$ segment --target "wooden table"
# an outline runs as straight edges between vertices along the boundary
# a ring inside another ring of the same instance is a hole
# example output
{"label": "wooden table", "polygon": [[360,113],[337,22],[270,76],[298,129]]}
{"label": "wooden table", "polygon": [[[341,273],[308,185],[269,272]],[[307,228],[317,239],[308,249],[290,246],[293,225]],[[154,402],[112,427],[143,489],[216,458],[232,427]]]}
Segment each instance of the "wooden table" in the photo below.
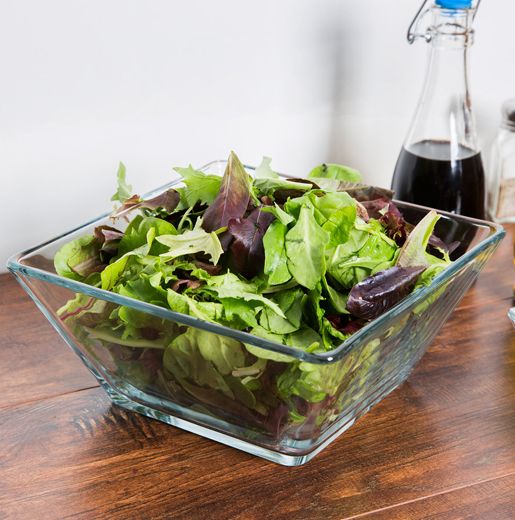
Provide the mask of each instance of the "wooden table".
{"label": "wooden table", "polygon": [[512,262],[512,236],[508,236],[407,382],[367,414],[359,422],[307,465],[295,468],[282,467],[111,405],[103,391],[8,274],[0,277],[0,519],[151,519],[155,518],[238,519],[284,518],[289,519],[394,518],[446,518],[515,519],[515,332],[507,318],[515,275]]}

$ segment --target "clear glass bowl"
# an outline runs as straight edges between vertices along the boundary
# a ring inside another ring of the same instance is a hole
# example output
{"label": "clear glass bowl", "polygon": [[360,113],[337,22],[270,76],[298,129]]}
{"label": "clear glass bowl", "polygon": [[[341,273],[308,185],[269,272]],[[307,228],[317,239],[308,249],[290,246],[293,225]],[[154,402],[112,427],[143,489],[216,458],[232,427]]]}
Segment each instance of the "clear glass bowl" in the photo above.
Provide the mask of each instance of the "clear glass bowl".
{"label": "clear glass bowl", "polygon": [[[414,292],[393,308],[364,327],[332,351],[324,353],[310,353],[104,290],[56,275],[53,265],[54,254],[66,242],[92,232],[95,226],[112,223],[107,214],[43,244],[14,256],[8,261],[8,267],[50,322],[95,376],[114,402],[123,407],[284,465],[299,465],[308,461],[405,380],[445,321],[494,251],[505,233],[499,225],[441,212],[435,233],[445,240],[462,240],[461,256],[448,268],[437,276],[431,285]],[[123,345],[104,335],[80,309],[95,310],[108,320],[111,311],[122,308],[131,315],[137,327],[138,318],[153,319],[161,338],[150,337],[136,345]],[[257,347],[273,358],[244,373],[224,373],[223,367],[213,370],[214,361],[202,356],[202,344],[220,343],[221,336],[228,350],[227,355],[245,357],[247,366],[257,359],[248,352]],[[197,353],[195,367],[181,349],[158,348],[187,329],[194,329],[193,340],[182,348]],[[416,224],[429,209],[398,202],[408,222]],[[301,381],[308,381],[311,389],[317,384],[320,391],[314,403],[303,399]],[[277,385],[296,385],[298,395],[285,401],[280,399]],[[58,310],[74,297],[81,303],[76,313],[64,314]],[[204,167],[204,171],[223,173],[225,161],[217,161]],[[155,195],[179,183],[174,181],[146,195]],[[241,384],[241,377],[255,378],[253,384],[245,386]]]}

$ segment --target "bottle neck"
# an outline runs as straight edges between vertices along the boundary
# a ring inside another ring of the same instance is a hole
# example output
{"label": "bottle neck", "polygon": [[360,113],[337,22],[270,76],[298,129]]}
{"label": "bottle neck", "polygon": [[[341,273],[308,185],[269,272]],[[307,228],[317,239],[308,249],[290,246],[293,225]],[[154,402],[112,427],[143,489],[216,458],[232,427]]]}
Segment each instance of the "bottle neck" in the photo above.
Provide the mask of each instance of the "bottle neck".
{"label": "bottle neck", "polygon": [[428,65],[424,84],[413,121],[405,143],[407,149],[419,154],[425,147],[419,143],[439,143],[438,149],[446,156],[441,158],[448,160],[461,159],[474,155],[479,151],[475,124],[471,106],[468,78],[468,51],[473,39],[473,32],[470,26],[471,16],[468,10],[459,10],[450,14],[448,10],[434,8],[433,23],[429,30],[430,42]]}

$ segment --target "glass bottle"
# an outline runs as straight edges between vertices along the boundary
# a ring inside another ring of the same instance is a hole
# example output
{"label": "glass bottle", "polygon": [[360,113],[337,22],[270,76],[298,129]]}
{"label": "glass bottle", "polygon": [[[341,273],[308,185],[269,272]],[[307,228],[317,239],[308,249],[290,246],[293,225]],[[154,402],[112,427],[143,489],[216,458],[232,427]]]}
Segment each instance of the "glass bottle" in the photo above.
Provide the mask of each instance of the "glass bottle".
{"label": "glass bottle", "polygon": [[[436,0],[425,10],[426,0],[417,14],[408,34],[408,41],[412,42],[418,38],[423,38],[431,44],[425,81],[415,114],[396,165],[391,186],[397,199],[478,218],[484,218],[485,202],[484,172],[471,105],[468,76],[468,51],[473,41],[472,24],[478,5],[472,6],[472,0]],[[422,33],[417,33],[417,27],[426,14],[431,16],[431,25]]]}
{"label": "glass bottle", "polygon": [[490,218],[501,223],[515,223],[515,98],[506,101],[502,106],[502,122],[492,147],[489,165],[488,209]]}

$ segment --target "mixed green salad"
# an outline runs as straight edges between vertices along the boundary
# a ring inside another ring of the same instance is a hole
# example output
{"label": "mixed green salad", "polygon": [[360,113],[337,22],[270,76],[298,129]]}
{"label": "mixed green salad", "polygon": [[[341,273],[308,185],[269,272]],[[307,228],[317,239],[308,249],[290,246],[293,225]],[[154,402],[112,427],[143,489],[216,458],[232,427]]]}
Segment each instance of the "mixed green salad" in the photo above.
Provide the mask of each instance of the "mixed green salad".
{"label": "mixed green salad", "polygon": [[[97,227],[92,233],[65,244],[53,258],[57,274],[103,289],[245,332],[306,352],[328,352],[422,285],[426,285],[450,263],[449,247],[432,234],[438,215],[432,211],[416,226],[409,225],[391,199],[390,191],[363,185],[359,172],[345,166],[324,164],[313,169],[306,179],[283,178],[273,171],[267,157],[250,176],[234,153],[230,153],[224,177],[208,174],[191,167],[175,169],[183,176],[183,184],[146,201],[133,193],[126,180],[125,167],[120,163],[112,224]],[[175,401],[227,419],[236,415],[259,429],[272,433],[308,423],[319,428],[339,412],[346,370],[364,382],[367,368],[376,359],[362,351],[359,359],[328,365],[313,364],[193,327],[189,327],[79,293],[58,311],[61,319],[101,363],[118,377],[145,392],[170,396]]]}

